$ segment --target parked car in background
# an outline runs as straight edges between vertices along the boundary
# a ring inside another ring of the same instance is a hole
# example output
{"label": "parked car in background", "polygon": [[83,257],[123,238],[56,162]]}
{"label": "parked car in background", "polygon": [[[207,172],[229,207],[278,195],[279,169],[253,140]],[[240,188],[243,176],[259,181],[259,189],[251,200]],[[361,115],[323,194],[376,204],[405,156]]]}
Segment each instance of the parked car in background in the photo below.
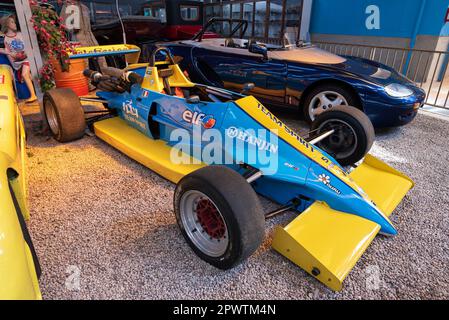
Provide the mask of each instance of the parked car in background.
{"label": "parked car in background", "polygon": [[[200,31],[203,25],[203,3],[191,0],[149,0],[145,1],[119,1],[119,8],[124,28],[126,33],[127,43],[132,44],[140,45],[146,42],[151,41],[191,39],[196,33]],[[82,2],[90,8],[92,30],[98,42],[103,45],[123,43],[122,30],[122,26],[117,13],[116,4],[116,0],[83,0]]]}
{"label": "parked car in background", "polygon": [[[163,44],[180,60],[181,67],[188,72],[193,81],[233,90],[241,90],[246,82],[254,82],[255,88],[249,92],[266,104],[274,106],[285,106],[298,109],[310,123],[321,113],[338,105],[351,105],[363,110],[369,117],[375,127],[387,127],[404,125],[412,121],[425,100],[425,92],[409,80],[390,67],[373,61],[354,57],[334,55],[308,44],[286,42],[282,45],[265,44],[251,39],[244,39],[248,23],[244,20],[235,20],[213,18],[206,25],[193,39]],[[202,36],[216,23],[228,23],[231,27],[222,29],[228,31],[226,35],[208,40]]]}

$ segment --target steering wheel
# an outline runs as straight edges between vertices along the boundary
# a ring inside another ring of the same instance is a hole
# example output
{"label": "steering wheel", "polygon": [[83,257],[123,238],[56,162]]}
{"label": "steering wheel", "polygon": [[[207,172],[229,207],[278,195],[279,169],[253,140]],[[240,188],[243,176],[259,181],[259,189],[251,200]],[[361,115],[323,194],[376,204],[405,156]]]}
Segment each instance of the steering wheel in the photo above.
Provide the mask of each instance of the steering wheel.
{"label": "steering wheel", "polygon": [[156,62],[156,57],[158,53],[160,53],[164,52],[168,57],[169,61],[169,65],[174,65],[176,64],[169,50],[165,47],[161,47],[157,49],[153,51],[153,52],[150,59],[150,65],[151,67],[155,67],[157,60]]}

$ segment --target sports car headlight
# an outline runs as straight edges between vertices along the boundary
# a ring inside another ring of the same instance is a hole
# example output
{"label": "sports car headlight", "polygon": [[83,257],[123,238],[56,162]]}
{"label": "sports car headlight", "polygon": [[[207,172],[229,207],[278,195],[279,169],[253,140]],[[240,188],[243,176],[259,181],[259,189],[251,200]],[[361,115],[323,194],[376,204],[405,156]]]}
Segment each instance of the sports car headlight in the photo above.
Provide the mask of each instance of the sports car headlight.
{"label": "sports car headlight", "polygon": [[393,97],[400,98],[407,97],[413,94],[413,91],[403,85],[395,83],[393,83],[385,87],[385,92],[386,90],[387,94]]}

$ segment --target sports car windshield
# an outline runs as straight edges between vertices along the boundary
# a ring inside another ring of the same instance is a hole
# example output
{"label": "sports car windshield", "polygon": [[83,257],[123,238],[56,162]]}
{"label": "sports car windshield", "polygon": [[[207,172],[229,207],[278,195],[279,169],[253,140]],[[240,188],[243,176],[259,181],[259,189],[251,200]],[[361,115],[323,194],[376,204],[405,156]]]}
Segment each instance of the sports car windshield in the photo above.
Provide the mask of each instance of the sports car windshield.
{"label": "sports car windshield", "polygon": [[[206,33],[208,34],[212,33],[216,35],[216,38],[225,40],[223,45],[221,46],[237,48],[248,48],[249,43],[256,40],[254,39],[249,39],[248,32],[248,22],[245,20],[237,19],[215,18],[211,18],[203,28],[192,40],[200,42],[203,41],[203,37]],[[256,41],[259,44],[265,45],[269,51],[287,50],[310,47],[311,43],[305,43],[301,41],[298,42],[286,33],[282,39],[282,44],[272,44]]]}

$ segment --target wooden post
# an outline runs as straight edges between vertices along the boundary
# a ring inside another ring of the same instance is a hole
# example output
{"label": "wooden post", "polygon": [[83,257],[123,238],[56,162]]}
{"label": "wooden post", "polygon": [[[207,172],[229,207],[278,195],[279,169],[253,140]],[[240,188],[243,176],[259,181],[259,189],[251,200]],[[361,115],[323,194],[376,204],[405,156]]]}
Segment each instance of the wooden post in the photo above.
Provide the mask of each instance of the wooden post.
{"label": "wooden post", "polygon": [[38,77],[39,71],[43,66],[43,62],[36,34],[31,22],[32,14],[29,2],[29,0],[14,0],[18,20],[21,30],[25,46],[25,51],[28,57],[30,63],[30,67],[35,88],[36,94],[40,102],[41,102],[43,94],[39,85]]}

